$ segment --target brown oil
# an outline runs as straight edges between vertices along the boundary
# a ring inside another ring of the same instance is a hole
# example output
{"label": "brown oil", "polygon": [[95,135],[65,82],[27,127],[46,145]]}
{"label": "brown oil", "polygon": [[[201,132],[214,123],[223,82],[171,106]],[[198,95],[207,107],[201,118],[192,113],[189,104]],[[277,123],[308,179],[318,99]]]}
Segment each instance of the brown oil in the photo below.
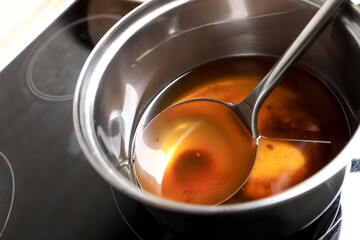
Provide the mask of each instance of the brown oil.
{"label": "brown oil", "polygon": [[[344,146],[349,138],[349,133],[347,120],[342,107],[334,93],[327,88],[320,79],[310,72],[298,66],[290,72],[264,103],[259,114],[259,129],[261,138],[253,171],[245,185],[229,200],[224,204],[243,202],[267,197],[283,191],[299,183],[314,174],[331,161]],[[176,124],[159,123],[158,131],[150,133],[151,137],[147,138],[146,143],[158,152],[172,153],[163,166],[161,182],[153,176],[144,174],[135,156],[135,167],[139,181],[144,189],[160,196],[178,201],[198,203],[197,194],[203,188],[211,186],[218,195],[224,194],[224,185],[214,185],[213,179],[228,179],[240,174],[244,163],[234,160],[242,151],[251,156],[251,151],[239,150],[239,146],[246,146],[250,149],[254,146],[250,143],[244,145],[239,140],[238,129],[227,128],[231,124],[226,124],[231,118],[218,119],[215,115],[206,117],[214,128],[220,127],[225,131],[199,131],[195,138],[181,148],[171,151],[176,141],[169,138],[168,133],[174,129],[181,128],[182,124],[193,124],[194,119],[186,120]],[[235,57],[215,61],[196,67],[178,79],[163,92],[152,106],[150,113],[153,117],[162,109],[173,104],[189,99],[203,97],[212,98],[236,104],[242,101],[265,75],[274,63],[274,59],[259,57]],[[205,107],[196,106],[183,110],[195,116]],[[207,144],[208,139],[218,139],[218,148],[211,147]],[[225,177],[219,170],[223,165],[232,170]],[[232,151],[224,153],[225,147],[231,146]],[[149,163],[154,155],[147,153]],[[224,114],[215,108],[214,113]],[[175,113],[171,118],[180,118]]]}

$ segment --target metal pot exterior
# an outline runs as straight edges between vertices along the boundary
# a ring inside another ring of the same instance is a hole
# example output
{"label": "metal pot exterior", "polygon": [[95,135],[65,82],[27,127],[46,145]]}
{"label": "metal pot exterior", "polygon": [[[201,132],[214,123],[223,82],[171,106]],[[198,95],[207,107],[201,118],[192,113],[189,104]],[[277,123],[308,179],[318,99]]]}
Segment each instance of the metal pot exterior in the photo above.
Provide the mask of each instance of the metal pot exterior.
{"label": "metal pot exterior", "polygon": [[236,211],[213,214],[175,212],[152,207],[148,207],[149,211],[161,221],[174,235],[180,239],[214,239],[282,239],[308,225],[326,210],[327,206],[330,206],[340,190],[345,173],[345,167],[327,181],[307,192],[291,199],[283,201],[269,207],[260,207],[253,209],[245,210],[240,213]]}
{"label": "metal pot exterior", "polygon": [[98,44],[88,59],[80,76],[74,99],[74,120],[76,132],[81,146],[90,162],[99,173],[103,177],[116,188],[136,200],[145,204],[152,213],[174,232],[187,236],[197,234],[213,239],[239,239],[267,239],[284,237],[304,227],[318,217],[332,202],[339,193],[346,172],[345,168],[360,141],[360,133],[358,129],[360,114],[360,81],[357,80],[360,75],[360,13],[356,6],[350,5],[343,8],[339,14],[316,42],[300,60],[301,64],[309,68],[324,79],[334,92],[338,94],[348,116],[352,139],[342,152],[322,170],[302,183],[280,194],[260,200],[234,205],[211,207],[182,204],[159,198],[140,190],[133,182],[130,172],[125,163],[131,158],[132,138],[146,108],[153,98],[176,77],[199,64],[227,56],[246,55],[279,56],[297,35],[318,8],[320,1],[280,0],[228,0],[224,1],[212,0],[175,0],[173,1],[151,1],[141,6],[117,23]]}

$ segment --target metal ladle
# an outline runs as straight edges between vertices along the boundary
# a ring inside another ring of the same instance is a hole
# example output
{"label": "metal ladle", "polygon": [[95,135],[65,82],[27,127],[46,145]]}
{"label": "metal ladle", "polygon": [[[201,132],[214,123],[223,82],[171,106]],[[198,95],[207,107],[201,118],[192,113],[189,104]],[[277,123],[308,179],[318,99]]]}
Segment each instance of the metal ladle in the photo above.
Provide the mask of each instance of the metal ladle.
{"label": "metal ladle", "polygon": [[[167,121],[162,122],[162,119],[167,118],[182,108],[196,102],[204,105],[197,108],[204,112],[206,108],[213,112],[220,112],[228,114],[229,109],[236,114],[250,132],[255,143],[252,154],[244,154],[244,159],[239,159],[245,164],[241,167],[246,172],[238,175],[241,175],[236,183],[230,180],[226,183],[222,182],[221,185],[228,187],[221,197],[219,194],[210,194],[210,191],[215,191],[213,185],[208,190],[200,191],[205,196],[200,196],[195,200],[194,196],[189,200],[191,198],[173,197],[167,197],[173,200],[202,204],[216,205],[224,201],[233,195],[244,185],[252,171],[255,161],[259,137],[258,126],[258,117],[261,106],[266,99],[276,87],[287,72],[299,57],[312,43],[320,34],[325,27],[325,25],[336,10],[345,0],[327,0],[313,17],[300,34],[267,74],[256,87],[243,101],[238,104],[232,104],[213,99],[202,99],[188,100],[170,107],[161,113],[150,122],[139,138],[142,143],[137,142],[138,150],[135,150],[135,168],[138,181],[142,188],[146,190],[164,197],[161,193],[163,186],[154,182],[149,184],[143,176],[144,172],[156,178],[155,173],[145,169],[145,161],[149,161],[152,150],[142,152],[142,148],[146,148],[146,144],[152,136],[155,128],[161,130],[161,126]],[[153,169],[157,169],[162,168],[156,164],[156,160],[150,161]],[[181,138],[181,142],[186,137],[190,135],[188,131]],[[188,157],[196,159],[196,155]],[[175,122],[179,116],[173,118]],[[182,109],[182,113],[187,111]],[[236,125],[236,120],[232,121]],[[194,114],[189,111],[188,114]],[[191,127],[193,132],[195,128]]]}

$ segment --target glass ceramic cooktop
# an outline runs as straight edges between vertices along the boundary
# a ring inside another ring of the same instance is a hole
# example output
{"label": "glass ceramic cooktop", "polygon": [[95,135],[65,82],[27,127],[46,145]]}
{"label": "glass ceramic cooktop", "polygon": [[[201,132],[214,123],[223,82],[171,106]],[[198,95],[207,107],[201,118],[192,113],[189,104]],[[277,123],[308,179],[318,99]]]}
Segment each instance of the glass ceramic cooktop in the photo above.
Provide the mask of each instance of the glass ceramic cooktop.
{"label": "glass ceramic cooktop", "polygon": [[[158,224],[142,205],[110,187],[89,164],[78,145],[73,128],[72,115],[72,99],[78,75],[82,66],[94,45],[107,28],[116,22],[122,16],[114,11],[114,7],[90,9],[88,3],[80,1],[50,27],[14,61],[0,73],[0,239],[135,239],[176,239],[176,237]],[[359,160],[352,160],[352,172],[348,174],[341,194],[327,212],[311,225],[288,239],[358,239],[357,224],[360,220],[360,192],[357,186],[360,182],[360,168]]]}

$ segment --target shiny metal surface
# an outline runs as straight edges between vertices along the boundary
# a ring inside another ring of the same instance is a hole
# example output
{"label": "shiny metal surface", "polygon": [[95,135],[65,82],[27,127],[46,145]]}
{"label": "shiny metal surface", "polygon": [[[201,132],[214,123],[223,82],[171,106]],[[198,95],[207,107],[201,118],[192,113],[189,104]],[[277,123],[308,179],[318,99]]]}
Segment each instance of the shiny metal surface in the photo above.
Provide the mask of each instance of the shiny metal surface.
{"label": "shiny metal surface", "polygon": [[345,167],[351,159],[359,156],[360,133],[358,128],[360,116],[360,83],[357,79],[360,75],[360,13],[356,6],[349,4],[327,28],[321,36],[300,60],[300,64],[304,65],[326,80],[326,84],[338,95],[348,116],[352,139],[340,154],[322,170],[302,183],[280,194],[267,198],[242,204],[212,207],[190,205],[173,202],[153,196],[140,190],[129,176],[130,169],[126,168],[131,157],[132,139],[138,124],[144,124],[151,119],[153,113],[147,113],[147,119],[142,117],[148,105],[158,93],[180,74],[202,63],[227,56],[246,55],[280,56],[294,39],[317,10],[321,1],[279,0],[268,1],[262,0],[229,0],[225,1],[209,0],[177,0],[173,1],[153,1],[146,3],[121,20],[99,43],[88,59],[81,73],[74,99],[74,123],[80,144],[90,162],[99,173],[103,177],[116,188],[133,198],[144,203],[154,215],[173,231],[186,235],[204,234],[212,239],[220,236],[225,240],[235,233],[242,237],[258,239],[283,237],[307,225],[323,212],[337,196],[346,172]]}
{"label": "shiny metal surface", "polygon": [[265,100],[269,96],[289,70],[296,62],[296,61],[316,39],[321,33],[325,25],[337,9],[344,1],[342,0],[327,0],[318,11],[301,32],[299,35],[275,64],[269,72],[249,95],[240,103],[233,106],[234,109],[243,121],[258,144],[258,139],[259,135],[258,128],[258,117],[260,109]]}

